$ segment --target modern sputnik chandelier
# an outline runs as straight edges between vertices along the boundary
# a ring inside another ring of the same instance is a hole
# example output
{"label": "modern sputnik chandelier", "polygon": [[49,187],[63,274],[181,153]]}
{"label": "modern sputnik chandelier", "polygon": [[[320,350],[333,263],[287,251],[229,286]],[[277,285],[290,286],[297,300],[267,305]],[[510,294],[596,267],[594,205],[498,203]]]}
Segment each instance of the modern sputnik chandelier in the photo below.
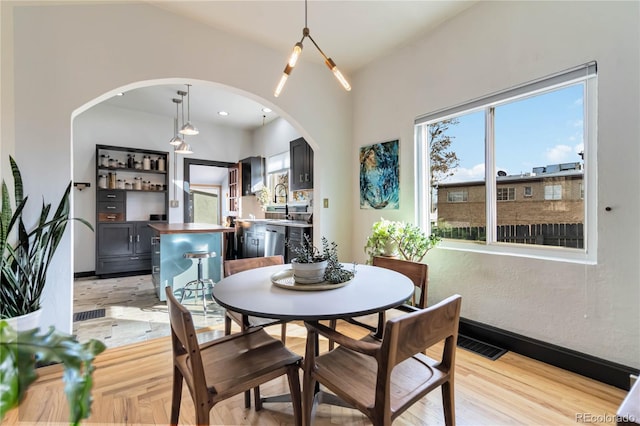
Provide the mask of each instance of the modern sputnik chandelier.
{"label": "modern sputnik chandelier", "polygon": [[301,40],[295,44],[288,62],[285,67],[283,74],[275,90],[274,95],[276,98],[280,95],[288,78],[296,64],[302,52],[304,39],[309,38],[324,59],[327,66],[334,74],[345,90],[349,91],[351,90],[351,86],[339,70],[334,61],[330,58],[328,58],[311,36],[309,29],[307,26],[307,0],[305,0],[305,26],[303,29],[303,35]]}

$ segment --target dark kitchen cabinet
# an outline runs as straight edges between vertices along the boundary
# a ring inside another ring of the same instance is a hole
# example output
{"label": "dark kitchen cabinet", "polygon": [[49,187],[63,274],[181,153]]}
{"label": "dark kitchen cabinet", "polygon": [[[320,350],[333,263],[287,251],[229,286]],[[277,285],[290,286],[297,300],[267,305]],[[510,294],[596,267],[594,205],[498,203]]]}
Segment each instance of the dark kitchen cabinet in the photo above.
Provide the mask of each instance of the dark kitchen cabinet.
{"label": "dark kitchen cabinet", "polygon": [[149,222],[125,222],[121,223],[103,223],[97,225],[97,237],[100,242],[97,254],[96,271],[97,275],[139,271],[149,272],[151,268],[151,239],[154,235],[152,229],[148,226]]}
{"label": "dark kitchen cabinet", "polygon": [[289,181],[290,189],[291,190],[313,189],[313,166],[314,154],[313,150],[303,138],[299,138],[290,142],[290,164],[291,172]]}
{"label": "dark kitchen cabinet", "polygon": [[265,235],[263,231],[262,233],[256,232],[247,232],[244,234],[243,249],[243,258],[264,257],[265,251]]}
{"label": "dark kitchen cabinet", "polygon": [[169,152],[103,145],[96,145],[96,260],[95,271],[96,275],[149,273],[151,269],[151,239],[154,233],[148,225],[150,220],[165,222],[168,210],[168,196],[169,176],[168,172]]}
{"label": "dark kitchen cabinet", "polygon": [[241,173],[242,195],[250,195],[260,190],[264,186],[265,178],[265,162],[263,157],[256,156],[243,159],[240,163]]}
{"label": "dark kitchen cabinet", "polygon": [[238,240],[238,255],[240,258],[263,257],[265,253],[265,224],[263,223],[250,221],[237,221],[236,232]]}

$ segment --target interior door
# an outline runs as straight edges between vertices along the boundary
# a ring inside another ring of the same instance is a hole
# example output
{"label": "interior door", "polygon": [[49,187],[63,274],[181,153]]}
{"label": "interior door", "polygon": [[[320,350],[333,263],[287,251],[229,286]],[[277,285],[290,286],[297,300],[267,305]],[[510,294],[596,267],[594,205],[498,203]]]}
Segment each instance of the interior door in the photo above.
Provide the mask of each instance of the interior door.
{"label": "interior door", "polygon": [[[236,163],[188,158],[184,158],[183,184],[184,198],[183,222],[188,223],[199,222],[221,224],[229,213],[229,209],[224,201],[229,195],[229,168],[235,167]],[[205,212],[196,212],[200,207],[193,205],[195,203],[204,205]],[[214,211],[210,211],[210,205],[214,205]]]}

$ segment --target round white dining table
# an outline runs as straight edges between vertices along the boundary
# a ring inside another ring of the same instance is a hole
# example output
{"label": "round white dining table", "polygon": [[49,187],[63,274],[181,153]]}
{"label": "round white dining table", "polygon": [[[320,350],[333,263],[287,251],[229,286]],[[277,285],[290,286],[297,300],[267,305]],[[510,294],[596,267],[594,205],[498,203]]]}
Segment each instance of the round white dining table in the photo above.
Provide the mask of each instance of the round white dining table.
{"label": "round white dining table", "polygon": [[[356,265],[356,272],[354,278],[342,287],[326,290],[303,291],[282,288],[272,284],[271,275],[292,267],[286,264],[258,268],[245,271],[228,276],[215,284],[212,293],[214,298],[221,306],[245,315],[276,319],[311,321],[344,318],[370,314],[398,306],[410,298],[414,290],[414,283],[404,275],[388,269],[366,265]],[[353,264],[344,264],[345,268],[351,270]]]}

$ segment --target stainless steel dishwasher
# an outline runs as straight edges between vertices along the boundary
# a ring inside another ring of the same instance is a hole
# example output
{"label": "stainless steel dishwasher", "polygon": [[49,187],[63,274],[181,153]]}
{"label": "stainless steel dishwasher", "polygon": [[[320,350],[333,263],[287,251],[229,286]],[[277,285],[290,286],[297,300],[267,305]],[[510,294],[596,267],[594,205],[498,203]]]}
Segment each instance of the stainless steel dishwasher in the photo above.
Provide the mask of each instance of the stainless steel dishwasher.
{"label": "stainless steel dishwasher", "polygon": [[281,225],[277,225],[267,224],[265,228],[265,256],[285,255],[285,247],[286,227]]}

